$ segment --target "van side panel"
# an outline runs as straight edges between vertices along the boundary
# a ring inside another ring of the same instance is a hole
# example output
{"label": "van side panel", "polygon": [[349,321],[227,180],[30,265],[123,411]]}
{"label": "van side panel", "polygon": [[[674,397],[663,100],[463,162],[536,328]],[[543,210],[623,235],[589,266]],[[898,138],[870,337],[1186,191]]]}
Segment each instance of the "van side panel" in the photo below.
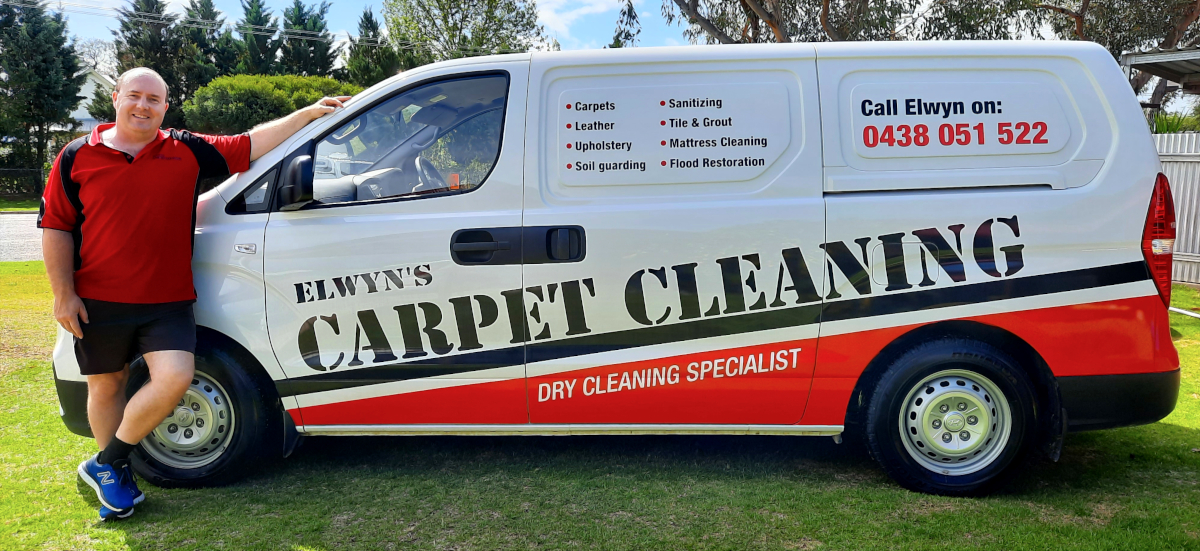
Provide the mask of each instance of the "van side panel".
{"label": "van side panel", "polygon": [[[1108,301],[1069,305],[959,318],[1001,328],[1026,341],[1042,358],[1060,380],[1080,376],[1109,376],[1122,374],[1171,373],[1178,369],[1178,358],[1170,341],[1169,332],[1162,329],[1168,321],[1157,295]],[[842,424],[855,386],[866,366],[889,344],[903,335],[926,324],[918,323],[836,335],[822,335],[812,393],[804,423],[809,424]],[[1151,320],[1149,331],[1145,320]]]}
{"label": "van side panel", "polygon": [[[1002,328],[1029,343],[1061,382],[1080,377],[1137,376],[1150,388],[1164,387],[1160,380],[1178,369],[1178,358],[1170,339],[1166,309],[1146,268],[1139,244],[1159,163],[1135,98],[1109,53],[1094,45],[1012,45],[1001,49],[990,43],[938,43],[899,48],[859,45],[818,45],[826,177],[827,240],[854,254],[853,261],[833,262],[810,403],[804,423],[841,422],[859,375],[887,344],[916,327],[945,320],[969,320]],[[1073,429],[1154,421],[1166,413],[1154,406],[1128,418],[1071,422]],[[1079,384],[1061,384],[1069,418],[1099,398],[1074,393]],[[1012,133],[1018,122],[1048,124],[1042,143]],[[899,145],[902,133],[915,134],[918,124],[928,133],[928,145]],[[1022,88],[1042,89],[1040,104],[1022,96]],[[994,68],[987,84],[968,68]],[[997,109],[973,103],[995,95]],[[876,95],[866,110],[864,89]],[[870,285],[853,285],[856,276]]]}
{"label": "van side panel", "polygon": [[[527,356],[530,417],[532,424],[616,424],[793,425],[801,419],[809,389],[819,326],[821,261],[825,206],[821,195],[820,132],[812,45],[797,44],[774,48],[689,47],[604,52],[535,53],[532,61],[524,204],[525,228],[573,227],[584,237],[583,256],[578,262],[527,261],[523,270],[531,333]],[[565,282],[574,282],[583,306],[575,322],[561,306]]]}

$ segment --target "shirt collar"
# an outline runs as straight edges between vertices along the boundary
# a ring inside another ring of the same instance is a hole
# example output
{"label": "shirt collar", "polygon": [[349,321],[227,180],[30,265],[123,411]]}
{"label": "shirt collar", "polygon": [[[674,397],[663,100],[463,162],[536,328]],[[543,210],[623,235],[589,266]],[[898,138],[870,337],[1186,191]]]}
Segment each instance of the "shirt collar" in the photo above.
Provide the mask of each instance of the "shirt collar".
{"label": "shirt collar", "polygon": [[[102,145],[101,133],[115,127],[115,123],[105,123],[98,125],[94,128],[89,136],[88,143],[90,145]],[[166,131],[160,128],[155,138],[147,147],[165,139],[169,135]]]}

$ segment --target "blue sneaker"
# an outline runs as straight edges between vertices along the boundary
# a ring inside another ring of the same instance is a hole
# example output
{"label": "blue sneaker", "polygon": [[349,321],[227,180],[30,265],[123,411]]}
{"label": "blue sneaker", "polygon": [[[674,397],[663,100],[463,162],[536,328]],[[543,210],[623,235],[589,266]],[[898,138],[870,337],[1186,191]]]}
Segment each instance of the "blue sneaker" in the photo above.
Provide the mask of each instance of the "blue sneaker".
{"label": "blue sneaker", "polygon": [[135,500],[123,480],[127,476],[123,469],[115,469],[109,465],[102,465],[97,462],[97,454],[80,463],[77,469],[79,476],[90,486],[94,489],[101,504],[110,509],[123,512],[133,508]]}
{"label": "blue sneaker", "polygon": [[128,461],[121,469],[125,474],[126,487],[130,492],[133,497],[133,501],[134,505],[140,504],[145,498],[145,496],[141,490],[137,487],[134,473]]}
{"label": "blue sneaker", "polygon": [[134,508],[131,508],[124,511],[115,511],[103,505],[99,509],[99,516],[102,521],[108,521],[124,519],[130,517],[134,512]]}

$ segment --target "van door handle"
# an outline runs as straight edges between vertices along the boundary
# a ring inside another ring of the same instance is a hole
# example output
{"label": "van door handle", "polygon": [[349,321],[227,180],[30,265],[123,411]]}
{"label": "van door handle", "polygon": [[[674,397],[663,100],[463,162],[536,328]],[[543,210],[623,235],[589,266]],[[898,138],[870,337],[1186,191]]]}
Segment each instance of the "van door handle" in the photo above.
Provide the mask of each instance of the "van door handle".
{"label": "van door handle", "polygon": [[455,231],[450,240],[449,246],[451,259],[458,265],[521,265],[522,235],[522,227],[482,228],[474,228]]}
{"label": "van door handle", "polygon": [[525,228],[524,249],[524,256],[523,260],[525,264],[560,263],[582,262],[586,254],[586,236],[583,226],[533,226]]}
{"label": "van door handle", "polygon": [[509,242],[505,241],[492,241],[489,242],[453,243],[450,249],[455,252],[475,252],[490,251],[511,250]]}

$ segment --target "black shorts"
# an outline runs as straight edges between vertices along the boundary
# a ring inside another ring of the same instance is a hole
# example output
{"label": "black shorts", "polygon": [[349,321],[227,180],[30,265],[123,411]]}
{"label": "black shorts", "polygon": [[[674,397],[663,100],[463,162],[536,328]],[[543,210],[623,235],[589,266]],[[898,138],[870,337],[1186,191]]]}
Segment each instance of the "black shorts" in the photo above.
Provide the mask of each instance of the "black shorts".
{"label": "black shorts", "polygon": [[74,349],[82,375],[93,375],[117,372],[139,355],[154,351],[179,350],[194,353],[196,345],[196,328],[191,301],[154,304],[135,304],[100,301],[82,298],[90,322],[81,324],[83,338],[74,338]]}

